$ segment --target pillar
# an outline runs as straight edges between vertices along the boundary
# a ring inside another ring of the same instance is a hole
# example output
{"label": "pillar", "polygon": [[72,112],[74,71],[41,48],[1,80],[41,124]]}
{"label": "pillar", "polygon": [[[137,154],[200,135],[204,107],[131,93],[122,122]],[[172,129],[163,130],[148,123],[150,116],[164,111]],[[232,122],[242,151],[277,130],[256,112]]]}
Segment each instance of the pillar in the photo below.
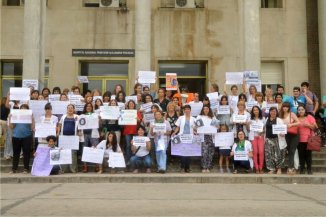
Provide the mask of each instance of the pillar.
{"label": "pillar", "polygon": [[321,96],[325,96],[326,94],[326,1],[324,0],[318,0],[318,21],[319,41],[319,48],[320,68],[320,73],[321,91]]}
{"label": "pillar", "polygon": [[44,49],[45,45],[44,41],[45,37],[46,10],[46,1],[42,0],[26,0],[24,6],[24,42],[23,65],[23,79],[28,79],[39,80],[39,89],[43,88],[44,82],[44,70],[45,56]]}
{"label": "pillar", "polygon": [[239,0],[239,31],[241,40],[240,41],[240,66],[241,70],[251,70],[256,71],[256,70],[260,72],[261,59],[260,52],[260,8],[261,0]]}
{"label": "pillar", "polygon": [[138,73],[139,70],[151,70],[151,0],[136,0],[135,3],[135,73]]}

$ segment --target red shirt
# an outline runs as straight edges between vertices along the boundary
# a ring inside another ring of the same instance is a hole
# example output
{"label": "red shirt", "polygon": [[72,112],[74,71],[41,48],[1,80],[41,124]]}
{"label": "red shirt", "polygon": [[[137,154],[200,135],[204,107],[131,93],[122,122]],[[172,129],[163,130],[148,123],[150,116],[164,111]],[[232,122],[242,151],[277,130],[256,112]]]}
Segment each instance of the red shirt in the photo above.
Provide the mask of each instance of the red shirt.
{"label": "red shirt", "polygon": [[308,138],[311,136],[312,130],[310,128],[303,126],[303,123],[313,124],[316,123],[315,118],[310,115],[309,115],[302,121],[301,122],[299,118],[299,122],[300,122],[298,129],[299,127],[299,131],[300,137],[299,142],[304,142],[302,143],[308,142]]}
{"label": "red shirt", "polygon": [[[125,125],[123,129],[123,135],[131,135],[129,134],[133,135],[137,134],[137,125]],[[142,116],[140,112],[138,110],[137,112],[137,116],[140,121],[142,118]]]}

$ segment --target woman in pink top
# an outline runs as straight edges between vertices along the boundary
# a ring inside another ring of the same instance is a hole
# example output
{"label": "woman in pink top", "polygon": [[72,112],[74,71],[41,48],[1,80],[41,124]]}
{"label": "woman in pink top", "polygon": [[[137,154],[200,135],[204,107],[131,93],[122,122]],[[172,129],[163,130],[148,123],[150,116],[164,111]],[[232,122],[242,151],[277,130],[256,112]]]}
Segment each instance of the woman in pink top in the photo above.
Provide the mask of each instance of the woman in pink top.
{"label": "woman in pink top", "polygon": [[310,115],[307,115],[305,107],[303,105],[299,105],[297,109],[298,113],[299,125],[299,130],[300,136],[298,148],[299,155],[300,169],[300,174],[304,174],[305,166],[306,163],[307,165],[307,173],[311,175],[312,173],[311,167],[312,161],[312,153],[309,149],[308,151],[307,148],[308,139],[311,135],[313,130],[317,128],[316,122],[314,117]]}

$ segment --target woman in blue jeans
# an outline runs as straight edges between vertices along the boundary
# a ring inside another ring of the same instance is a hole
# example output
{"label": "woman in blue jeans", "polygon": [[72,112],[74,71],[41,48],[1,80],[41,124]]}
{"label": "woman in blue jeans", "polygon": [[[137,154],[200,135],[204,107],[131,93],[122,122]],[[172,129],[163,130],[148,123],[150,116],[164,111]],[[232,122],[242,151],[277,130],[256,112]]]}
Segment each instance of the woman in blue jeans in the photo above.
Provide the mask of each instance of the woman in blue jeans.
{"label": "woman in blue jeans", "polygon": [[[13,152],[12,171],[9,173],[16,173],[18,168],[20,154],[22,149],[23,149],[24,162],[24,169],[23,173],[26,174],[29,172],[29,167],[31,150],[33,142],[33,135],[32,131],[34,128],[34,119],[35,118],[31,117],[31,123],[14,123],[16,124],[11,123],[12,116],[10,114],[9,118],[10,124],[11,129],[13,129],[13,138],[12,136]],[[20,106],[21,111],[25,109],[28,110],[29,106],[26,104],[24,104]]]}
{"label": "woman in blue jeans", "polygon": [[169,140],[169,136],[171,132],[171,127],[168,121],[164,119],[164,117],[162,111],[156,111],[154,115],[155,119],[153,123],[151,123],[150,130],[151,135],[154,136],[154,140],[156,153],[156,159],[158,168],[157,173],[165,173],[166,171],[166,166],[167,156],[166,151],[168,146]]}
{"label": "woman in blue jeans", "polygon": [[135,137],[131,142],[132,145],[131,148],[134,155],[130,158],[130,165],[133,170],[133,173],[138,173],[138,171],[141,167],[143,165],[146,169],[146,173],[151,173],[151,169],[152,161],[150,156],[151,144],[150,139],[146,136],[145,135],[145,129],[142,125],[137,128],[137,136],[144,140],[145,145],[137,145],[135,141],[134,143]]}

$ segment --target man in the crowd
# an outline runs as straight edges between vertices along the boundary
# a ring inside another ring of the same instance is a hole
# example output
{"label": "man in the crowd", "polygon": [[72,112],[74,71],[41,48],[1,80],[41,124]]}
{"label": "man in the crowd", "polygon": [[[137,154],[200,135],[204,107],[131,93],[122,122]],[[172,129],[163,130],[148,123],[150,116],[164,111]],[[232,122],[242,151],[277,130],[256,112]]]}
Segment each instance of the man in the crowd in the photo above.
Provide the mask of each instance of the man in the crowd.
{"label": "man in the crowd", "polygon": [[313,92],[309,90],[309,83],[307,82],[302,82],[301,85],[301,95],[306,96],[312,101],[312,104],[307,103],[305,107],[306,107],[307,114],[308,113],[312,115],[315,116],[316,112],[318,111],[319,105],[319,101],[317,97]]}
{"label": "man in the crowd", "polygon": [[289,96],[285,94],[284,86],[280,85],[278,85],[277,88],[277,93],[282,94],[282,96],[283,102],[287,101],[287,100]]}
{"label": "man in the crowd", "polygon": [[302,92],[302,94],[300,94],[300,87],[294,87],[293,90],[293,96],[289,96],[286,101],[286,102],[290,103],[291,108],[291,112],[296,113],[297,113],[297,107],[301,104],[306,106],[308,104],[313,104],[312,100],[307,96],[306,91]]}

